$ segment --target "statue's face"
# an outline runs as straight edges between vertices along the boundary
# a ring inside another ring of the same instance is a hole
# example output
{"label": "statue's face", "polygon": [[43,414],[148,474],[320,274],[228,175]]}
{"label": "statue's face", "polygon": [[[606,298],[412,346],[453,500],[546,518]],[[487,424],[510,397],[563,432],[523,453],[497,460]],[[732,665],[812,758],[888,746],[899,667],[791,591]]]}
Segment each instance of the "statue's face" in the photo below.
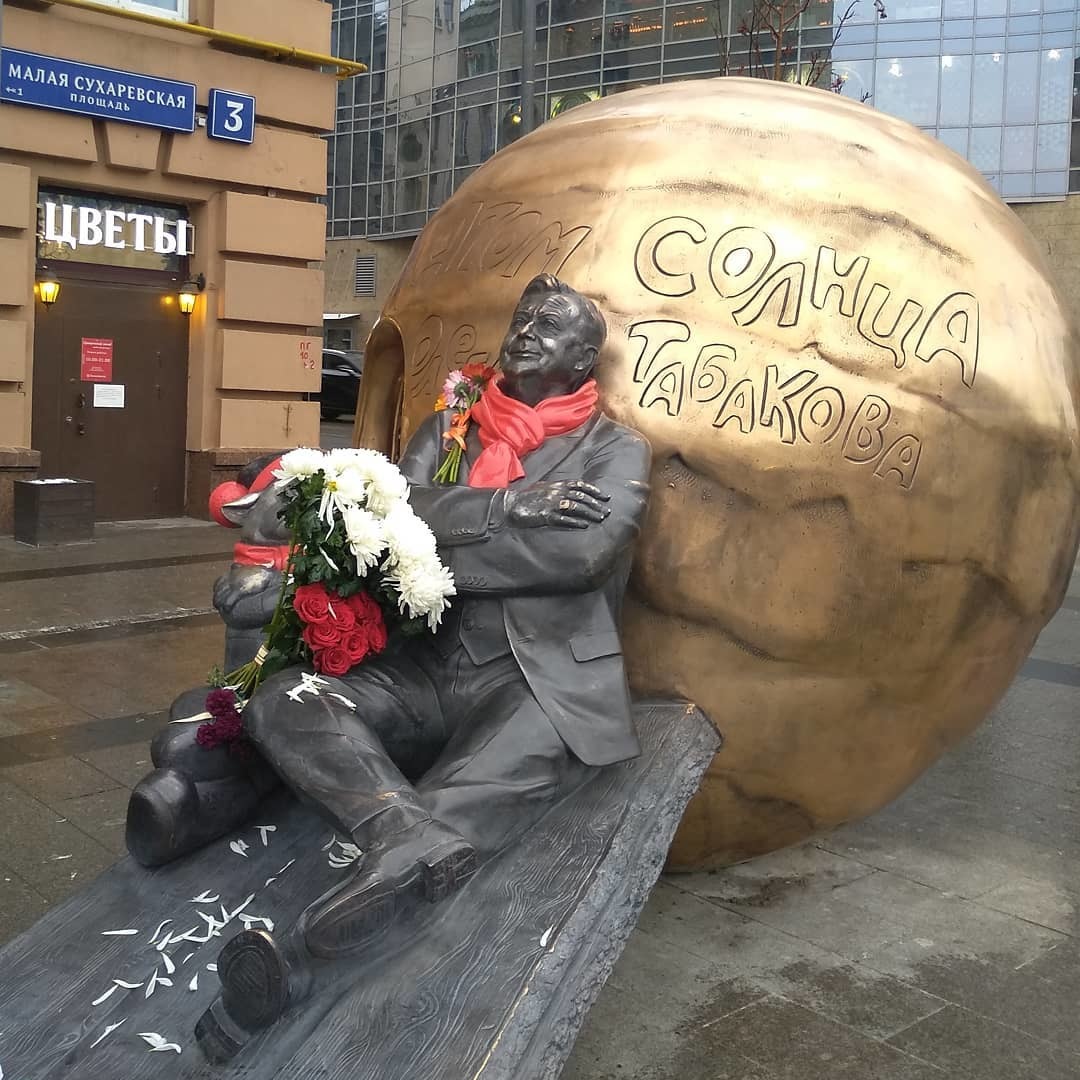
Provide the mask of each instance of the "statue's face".
{"label": "statue's face", "polygon": [[591,372],[597,351],[585,341],[586,321],[580,305],[573,296],[558,294],[541,295],[522,299],[516,309],[500,353],[503,390],[529,403],[576,390]]}

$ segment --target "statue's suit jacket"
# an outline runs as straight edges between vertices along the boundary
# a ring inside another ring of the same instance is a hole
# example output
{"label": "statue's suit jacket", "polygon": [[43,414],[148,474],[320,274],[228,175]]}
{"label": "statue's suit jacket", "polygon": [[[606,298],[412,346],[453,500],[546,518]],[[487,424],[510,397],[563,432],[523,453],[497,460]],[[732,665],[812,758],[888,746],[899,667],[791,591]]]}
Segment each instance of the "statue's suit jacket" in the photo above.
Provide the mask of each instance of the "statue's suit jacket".
{"label": "statue's suit jacket", "polygon": [[412,486],[411,504],[436,534],[441,557],[454,573],[459,609],[479,601],[503,626],[458,615],[456,632],[473,659],[483,659],[486,649],[509,646],[535,698],[569,749],[586,764],[604,766],[639,754],[617,627],[623,595],[629,575],[632,545],[640,529],[647,502],[650,448],[645,438],[598,413],[572,433],[548,438],[540,448],[521,459],[526,475],[511,485],[511,491],[555,480],[585,480],[610,496],[607,519],[580,529],[545,526],[522,528],[507,522],[504,489],[468,488],[468,469],[482,449],[473,425],[456,485],[434,485],[432,479],[445,455],[449,412],[430,416],[410,441],[399,464]]}

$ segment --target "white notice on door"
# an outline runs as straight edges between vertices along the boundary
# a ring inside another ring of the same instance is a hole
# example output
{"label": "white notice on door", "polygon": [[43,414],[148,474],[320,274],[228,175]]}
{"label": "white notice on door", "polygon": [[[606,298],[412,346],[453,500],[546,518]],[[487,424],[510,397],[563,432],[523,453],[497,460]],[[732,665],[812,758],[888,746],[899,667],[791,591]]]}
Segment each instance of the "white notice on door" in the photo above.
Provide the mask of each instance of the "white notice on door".
{"label": "white notice on door", "polygon": [[93,407],[98,408],[125,408],[125,384],[95,383],[93,389]]}

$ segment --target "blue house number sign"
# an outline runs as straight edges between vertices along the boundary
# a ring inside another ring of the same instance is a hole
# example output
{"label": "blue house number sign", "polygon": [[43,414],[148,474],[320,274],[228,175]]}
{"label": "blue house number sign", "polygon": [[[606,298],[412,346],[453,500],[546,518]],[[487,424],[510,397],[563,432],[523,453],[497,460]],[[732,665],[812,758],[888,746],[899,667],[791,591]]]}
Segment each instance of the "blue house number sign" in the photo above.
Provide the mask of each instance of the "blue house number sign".
{"label": "blue house number sign", "polygon": [[255,96],[217,89],[210,90],[207,118],[207,135],[212,138],[248,144],[253,142],[255,123]]}

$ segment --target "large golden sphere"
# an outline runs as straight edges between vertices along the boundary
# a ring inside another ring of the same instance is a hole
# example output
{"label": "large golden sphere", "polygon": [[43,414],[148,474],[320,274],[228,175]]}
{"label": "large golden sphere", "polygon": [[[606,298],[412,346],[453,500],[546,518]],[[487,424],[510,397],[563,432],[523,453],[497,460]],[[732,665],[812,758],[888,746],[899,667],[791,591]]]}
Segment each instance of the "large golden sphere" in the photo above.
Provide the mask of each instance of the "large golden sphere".
{"label": "large golden sphere", "polygon": [[827,92],[757,80],[721,79],[654,86],[581,106],[495,155],[444,205],[421,235],[369,343],[358,439],[389,448],[395,407],[404,439],[427,416],[446,370],[470,359],[496,357],[515,300],[534,273],[552,271],[596,300],[610,321],[598,374],[606,411],[649,436],[654,452],[653,494],[623,624],[628,670],[638,693],[687,697],[704,707],[726,738],[671,852],[674,867],[716,866],[767,851],[879,808],[988,714],[1061,599],[1077,548],[1078,388],[1075,334],[1044,259],[1018,220],[965,161],[906,123]]}

